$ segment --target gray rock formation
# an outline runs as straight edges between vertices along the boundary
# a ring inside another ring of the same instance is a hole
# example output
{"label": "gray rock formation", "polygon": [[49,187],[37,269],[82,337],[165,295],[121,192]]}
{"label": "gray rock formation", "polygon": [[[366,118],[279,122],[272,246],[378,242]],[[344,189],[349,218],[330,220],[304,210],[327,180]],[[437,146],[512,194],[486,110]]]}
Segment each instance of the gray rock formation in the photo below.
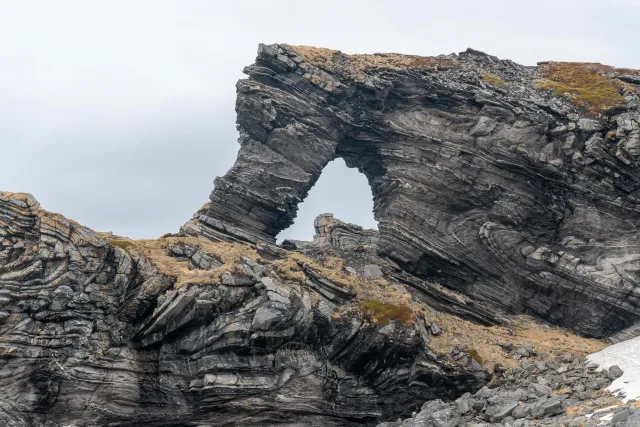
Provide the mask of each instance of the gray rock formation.
{"label": "gray rock formation", "polygon": [[[176,235],[140,242],[95,232],[59,215],[43,211],[31,195],[0,193],[0,424],[13,427],[167,426],[368,426],[410,415],[426,400],[431,401],[423,426],[453,417],[463,418],[479,412],[468,391],[489,402],[482,419],[502,422],[516,416],[526,400],[530,417],[554,416],[562,407],[543,382],[495,399],[484,389],[491,375],[467,333],[463,349],[453,344],[462,326],[486,334],[482,325],[508,324],[510,312],[532,314],[591,336],[633,336],[639,316],[637,289],[640,260],[637,158],[640,154],[635,72],[587,64],[567,73],[604,86],[594,94],[584,94],[579,85],[555,80],[553,64],[525,67],[470,50],[459,55],[431,58],[396,55],[346,55],[326,49],[261,46],[255,64],[244,69],[250,78],[239,81],[237,103],[240,150],[237,161],[225,177],[218,178],[209,202]],[[274,237],[292,222],[298,207],[326,164],[336,156],[365,173],[372,188],[379,231],[365,230],[323,214],[316,222],[315,242],[288,242],[286,250],[273,245]],[[522,370],[541,369],[532,345],[520,345],[512,355],[523,360]],[[574,392],[587,393],[604,385],[588,374]],[[489,355],[503,347],[493,341],[497,326],[482,343]],[[562,84],[569,85],[571,97],[552,94]],[[576,372],[573,365],[559,367],[554,377]],[[632,410],[617,417],[633,419]]]}
{"label": "gray rock formation", "polygon": [[439,279],[443,284],[491,306],[494,312],[531,313],[590,336],[606,337],[639,321],[640,217],[638,158],[640,154],[640,121],[637,72],[594,64],[543,63],[537,67],[526,67],[472,50],[444,57],[424,58],[389,54],[347,55],[330,50],[282,45],[260,46],[256,62],[244,70],[249,77],[238,82],[236,109],[240,148],[235,165],[225,176],[216,179],[210,203],[183,227],[183,233],[211,238],[269,242],[294,220],[297,208],[330,160],[340,157],[367,176],[374,198],[374,213],[379,225],[378,253],[414,276]]}
{"label": "gray rock formation", "polygon": [[128,240],[113,240],[65,218],[40,209],[37,201],[29,195],[0,193],[0,425],[9,427],[112,426],[270,426],[338,426],[375,425],[376,420],[408,414],[428,398],[454,398],[465,390],[474,391],[488,382],[487,371],[438,359],[427,347],[416,327],[395,321],[385,325],[368,322],[356,311],[336,318],[332,309],[353,299],[355,291],[312,274],[301,284],[282,277],[262,263],[244,257],[214,285],[198,279],[198,273],[218,269],[224,257],[206,252],[204,244],[173,237],[158,240],[164,261],[182,268],[197,278],[178,287],[177,278],[160,271],[161,265],[140,245]]}
{"label": "gray rock formation", "polygon": [[438,399],[426,402],[412,417],[401,421],[380,423],[377,427],[412,427],[439,426],[456,427],[460,426],[553,427],[563,426],[588,427],[603,426],[636,427],[640,422],[640,413],[633,402],[622,403],[603,389],[612,383],[608,370],[596,371],[597,366],[592,366],[576,359],[571,364],[559,366],[553,363],[523,361],[520,368],[506,370],[490,387],[484,387],[473,394],[466,393],[451,403]]}
{"label": "gray rock formation", "polygon": [[377,230],[364,229],[357,225],[345,223],[339,220],[334,218],[333,214],[322,214],[315,219],[314,226],[316,233],[314,236],[313,246],[320,249],[327,247],[331,247],[343,251],[369,251],[377,246],[378,236]]}

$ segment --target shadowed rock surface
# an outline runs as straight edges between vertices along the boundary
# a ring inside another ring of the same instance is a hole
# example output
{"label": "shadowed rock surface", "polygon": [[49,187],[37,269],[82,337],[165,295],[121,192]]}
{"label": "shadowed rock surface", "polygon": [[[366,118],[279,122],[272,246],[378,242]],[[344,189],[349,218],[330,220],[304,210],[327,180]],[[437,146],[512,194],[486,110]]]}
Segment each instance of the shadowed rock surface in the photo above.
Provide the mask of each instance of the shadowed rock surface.
{"label": "shadowed rock surface", "polygon": [[490,305],[494,312],[530,313],[590,336],[605,337],[635,324],[639,318],[640,225],[639,184],[640,132],[638,106],[638,72],[593,64],[546,63],[529,68],[470,49],[457,55],[428,58],[389,54],[349,55],[325,49],[261,44],[255,63],[244,70],[249,77],[237,83],[237,109],[240,150],[234,167],[223,177],[217,178],[208,206],[183,227],[184,233],[216,239],[230,234],[243,241],[270,241],[294,220],[297,208],[328,162],[337,157],[366,174],[374,196],[374,214],[379,224],[378,253],[411,274],[423,278],[434,278],[449,287]]}

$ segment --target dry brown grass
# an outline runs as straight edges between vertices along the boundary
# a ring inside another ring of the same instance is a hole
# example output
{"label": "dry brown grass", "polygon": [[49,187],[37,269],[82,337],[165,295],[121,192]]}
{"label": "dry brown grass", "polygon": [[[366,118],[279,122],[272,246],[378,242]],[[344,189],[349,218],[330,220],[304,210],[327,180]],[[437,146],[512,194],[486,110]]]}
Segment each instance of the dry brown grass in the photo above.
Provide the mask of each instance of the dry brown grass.
{"label": "dry brown grass", "polygon": [[[420,313],[425,308],[412,300],[411,296],[402,285],[391,283],[383,279],[370,280],[358,275],[346,274],[343,270],[343,259],[327,256],[317,262],[297,252],[291,252],[287,257],[276,260],[268,260],[260,257],[257,251],[250,245],[231,243],[212,242],[192,237],[169,237],[155,240],[109,239],[110,244],[127,251],[135,251],[147,258],[158,270],[161,274],[175,279],[174,289],[191,284],[212,285],[220,284],[222,275],[226,272],[242,274],[241,261],[244,256],[267,266],[284,281],[304,285],[308,278],[301,265],[308,266],[329,281],[354,289],[357,294],[357,301],[368,302],[366,307],[360,307],[362,314],[366,311],[371,314],[373,305],[379,308],[387,308],[393,305],[394,309],[390,316],[381,315],[369,315],[370,320],[377,323],[386,323],[391,318],[410,323],[414,313]],[[210,270],[189,270],[186,262],[169,255],[168,249],[171,244],[180,243],[198,244],[205,253],[212,255],[223,262],[223,266]]]}
{"label": "dry brown grass", "polygon": [[481,77],[483,81],[492,85],[497,86],[504,85],[505,83],[502,79],[497,76],[490,74],[485,74]]}
{"label": "dry brown grass", "polygon": [[[247,257],[268,267],[283,280],[303,285],[308,278],[300,265],[306,265],[328,280],[355,290],[359,301],[377,300],[383,303],[412,306],[415,310],[421,307],[412,300],[410,295],[402,285],[391,283],[383,279],[370,280],[358,275],[346,274],[343,270],[343,259],[332,257],[322,258],[317,262],[297,252],[290,252],[287,257],[275,260],[268,260],[260,257],[258,253],[251,245],[246,244],[213,242],[192,237],[168,237],[162,239],[148,240],[111,239],[110,244],[128,251],[134,250],[149,259],[158,269],[159,273],[176,279],[176,287],[192,284],[219,284],[223,272],[242,273],[240,264],[243,257]],[[189,270],[186,262],[169,255],[168,248],[171,244],[180,242],[199,245],[204,252],[212,255],[223,262],[222,266],[212,270]]]}
{"label": "dry brown grass", "polygon": [[[227,273],[241,272],[241,261],[244,256],[255,261],[260,258],[256,251],[249,245],[230,243],[213,242],[192,237],[168,237],[163,239],[149,240],[138,240],[118,239],[110,240],[110,244],[128,251],[134,250],[147,258],[158,270],[162,274],[175,279],[175,288],[192,284],[209,284],[214,285],[220,283],[222,274]],[[204,252],[213,256],[224,263],[220,267],[210,270],[188,270],[187,263],[169,255],[168,248],[173,243],[186,243],[197,244]]]}
{"label": "dry brown grass", "polygon": [[616,80],[603,77],[603,73],[615,72],[615,68],[601,64],[592,63],[550,62],[540,65],[540,73],[543,78],[536,83],[538,87],[553,90],[557,96],[562,96],[569,99],[576,105],[593,114],[598,114],[624,104],[625,100],[621,94],[621,83]]}
{"label": "dry brown grass", "polygon": [[356,291],[358,301],[377,300],[383,303],[405,305],[415,309],[421,308],[412,299],[411,295],[402,285],[390,282],[384,279],[369,280],[359,275],[353,275],[344,272],[343,267],[344,262],[341,258],[329,257],[321,258],[317,262],[297,252],[291,252],[289,256],[280,260],[264,262],[271,265],[276,274],[286,280],[296,281],[303,283],[307,277],[300,264],[307,265],[327,279],[340,285],[350,287]]}
{"label": "dry brown grass", "polygon": [[515,322],[511,329],[499,326],[486,327],[446,313],[428,313],[425,317],[428,322],[434,322],[444,330],[443,334],[433,338],[430,344],[430,349],[445,356],[454,347],[476,353],[490,369],[496,363],[509,367],[517,366],[519,362],[508,357],[499,345],[510,341],[516,347],[527,342],[533,344],[538,354],[556,357],[568,352],[581,357],[604,348],[606,344],[598,340],[583,338],[561,329],[551,327],[546,330],[531,318],[527,316],[514,316]]}
{"label": "dry brown grass", "polygon": [[561,394],[569,394],[571,391],[571,387],[567,386],[563,386],[563,387],[555,391],[558,393]]}
{"label": "dry brown grass", "polygon": [[358,304],[363,316],[372,322],[385,325],[389,323],[390,320],[397,320],[406,324],[409,325],[413,323],[413,311],[408,306],[388,303],[383,303],[378,300],[365,300]]}
{"label": "dry brown grass", "polygon": [[[607,345],[597,340],[583,338],[561,329],[551,327],[546,330],[529,316],[517,316],[511,329],[497,326],[487,327],[462,319],[454,315],[429,310],[425,305],[414,300],[404,286],[382,279],[370,280],[358,275],[344,274],[343,269],[343,260],[339,258],[324,257],[316,262],[298,253],[294,253],[282,260],[272,262],[272,266],[281,277],[293,280],[305,281],[306,276],[300,266],[299,262],[305,263],[329,280],[355,289],[360,310],[367,318],[367,307],[363,309],[362,302],[373,301],[375,306],[384,309],[386,304],[401,307],[406,319],[405,323],[411,323],[411,319],[422,315],[428,323],[434,322],[444,330],[443,334],[433,337],[428,347],[446,357],[454,346],[466,350],[472,357],[489,368],[498,363],[504,366],[517,366],[519,362],[506,356],[499,344],[511,341],[516,347],[527,342],[533,344],[539,354],[555,357],[568,352],[582,357],[603,348]],[[385,310],[375,310],[381,316],[369,315],[369,319],[377,323],[385,323],[389,319],[384,317]],[[461,301],[466,301],[466,297],[434,284],[449,295]],[[344,307],[340,309],[347,312],[351,307]],[[335,317],[340,317],[340,310]]]}
{"label": "dry brown grass", "polygon": [[315,66],[328,70],[339,70],[348,75],[357,76],[366,70],[376,69],[399,70],[417,68],[425,68],[452,67],[456,65],[455,61],[447,58],[438,57],[407,55],[392,53],[360,54],[355,54],[349,55],[336,50],[306,46],[289,46],[307,62]]}
{"label": "dry brown grass", "polygon": [[640,70],[635,69],[623,68],[614,68],[614,72],[618,75],[623,76],[623,75],[640,76]]}
{"label": "dry brown grass", "polygon": [[580,406],[571,406],[566,408],[566,415],[583,415],[584,413],[584,408]]}

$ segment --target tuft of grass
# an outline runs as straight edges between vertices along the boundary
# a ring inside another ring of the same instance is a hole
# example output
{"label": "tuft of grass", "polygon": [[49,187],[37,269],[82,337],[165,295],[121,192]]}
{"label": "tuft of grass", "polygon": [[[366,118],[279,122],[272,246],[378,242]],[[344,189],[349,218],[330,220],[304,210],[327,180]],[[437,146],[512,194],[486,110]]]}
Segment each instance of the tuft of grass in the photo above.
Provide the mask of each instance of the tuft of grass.
{"label": "tuft of grass", "polygon": [[110,240],[109,243],[113,246],[117,247],[124,250],[128,252],[131,250],[135,250],[140,245],[135,242],[137,241],[126,239],[118,239],[116,240]]}
{"label": "tuft of grass", "polygon": [[505,83],[502,79],[497,76],[490,74],[484,74],[481,79],[485,82],[495,86],[504,85]]}
{"label": "tuft of grass", "polygon": [[[162,239],[152,240],[113,239],[108,241],[111,245],[122,249],[128,252],[135,251],[147,258],[158,270],[161,274],[175,279],[175,289],[190,284],[220,284],[222,275],[226,272],[235,273],[243,273],[241,266],[241,260],[245,257],[255,260],[259,259],[257,252],[249,245],[234,243],[213,242],[192,237],[167,237]],[[168,249],[170,245],[178,242],[196,244],[206,253],[212,255],[224,263],[220,267],[210,270],[189,270],[187,263],[169,255]]]}
{"label": "tuft of grass", "polygon": [[584,411],[584,408],[580,406],[570,406],[566,408],[566,415],[583,415]]}
{"label": "tuft of grass", "polygon": [[416,314],[424,309],[419,303],[413,301],[410,293],[400,284],[390,282],[384,279],[371,280],[359,275],[346,274],[343,269],[344,260],[336,257],[321,257],[317,262],[297,252],[291,252],[288,256],[282,259],[271,261],[263,260],[262,262],[270,265],[272,270],[282,279],[304,284],[307,277],[300,264],[306,265],[314,270],[326,279],[339,285],[349,287],[357,292],[357,300],[378,300],[384,303],[398,303],[411,307]]}
{"label": "tuft of grass", "polygon": [[483,358],[479,355],[478,351],[472,348],[472,349],[469,350],[469,354],[472,359],[481,365],[483,364]]}
{"label": "tuft of grass", "polygon": [[592,114],[599,114],[608,110],[624,105],[625,101],[620,92],[620,83],[615,80],[603,77],[602,73],[609,72],[616,69],[599,64],[560,62],[551,62],[540,65],[540,73],[543,78],[536,83],[538,87],[553,90],[557,96],[562,96],[571,100],[571,102]]}
{"label": "tuft of grass", "polygon": [[359,306],[363,316],[372,322],[385,325],[389,323],[390,320],[397,320],[409,325],[413,323],[413,312],[408,306],[395,304],[384,303],[378,300],[366,300],[360,302]]}

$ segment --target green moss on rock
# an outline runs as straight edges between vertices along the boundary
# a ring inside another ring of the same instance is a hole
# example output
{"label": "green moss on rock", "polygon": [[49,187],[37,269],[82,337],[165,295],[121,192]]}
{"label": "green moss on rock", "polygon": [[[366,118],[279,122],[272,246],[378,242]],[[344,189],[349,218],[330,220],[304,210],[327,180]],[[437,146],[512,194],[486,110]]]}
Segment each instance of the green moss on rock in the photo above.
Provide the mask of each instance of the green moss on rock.
{"label": "green moss on rock", "polygon": [[367,300],[359,302],[359,306],[364,316],[373,323],[383,324],[384,325],[388,324],[390,320],[397,320],[407,324],[411,324],[413,320],[413,313],[409,306],[384,303],[378,300]]}

